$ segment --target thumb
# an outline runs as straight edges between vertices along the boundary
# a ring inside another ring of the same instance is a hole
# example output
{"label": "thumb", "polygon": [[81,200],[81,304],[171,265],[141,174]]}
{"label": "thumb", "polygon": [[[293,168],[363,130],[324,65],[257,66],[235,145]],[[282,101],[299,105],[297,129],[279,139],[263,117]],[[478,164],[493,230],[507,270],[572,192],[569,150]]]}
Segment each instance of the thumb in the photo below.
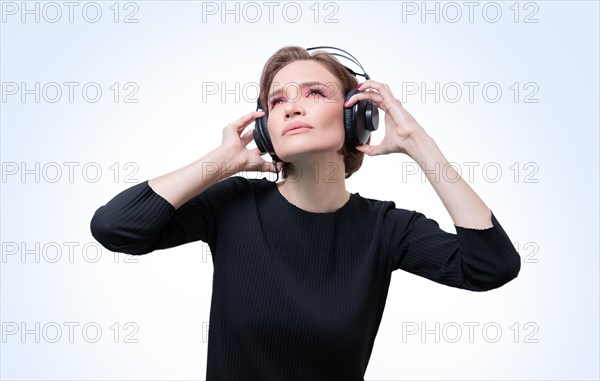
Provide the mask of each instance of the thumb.
{"label": "thumb", "polygon": [[373,146],[366,144],[361,144],[355,147],[358,151],[359,151],[371,156],[375,154],[375,150],[377,147],[378,146]]}

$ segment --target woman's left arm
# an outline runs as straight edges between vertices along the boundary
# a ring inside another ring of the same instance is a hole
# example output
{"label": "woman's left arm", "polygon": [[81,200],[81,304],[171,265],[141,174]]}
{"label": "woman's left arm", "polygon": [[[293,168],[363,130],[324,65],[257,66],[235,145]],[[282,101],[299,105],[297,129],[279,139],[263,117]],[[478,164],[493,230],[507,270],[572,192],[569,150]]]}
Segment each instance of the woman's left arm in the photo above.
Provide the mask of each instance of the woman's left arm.
{"label": "woman's left arm", "polygon": [[357,102],[363,99],[370,99],[381,109],[385,112],[385,137],[379,145],[358,145],[356,149],[370,156],[380,155],[398,152],[407,154],[416,161],[426,175],[454,222],[455,226],[473,229],[485,229],[493,227],[491,216],[491,211],[476,193],[448,162],[432,137],[428,135],[422,127],[394,96],[386,84],[371,80],[367,80],[358,86],[358,90],[367,90],[353,96],[345,103],[344,107],[350,107]]}

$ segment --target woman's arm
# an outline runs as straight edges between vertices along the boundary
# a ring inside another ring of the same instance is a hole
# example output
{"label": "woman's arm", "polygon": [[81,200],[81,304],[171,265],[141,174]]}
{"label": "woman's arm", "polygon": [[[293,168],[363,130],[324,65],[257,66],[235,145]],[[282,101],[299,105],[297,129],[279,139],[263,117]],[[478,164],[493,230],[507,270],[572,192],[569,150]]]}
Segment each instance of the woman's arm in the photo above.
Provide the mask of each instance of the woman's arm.
{"label": "woman's arm", "polygon": [[240,136],[245,127],[257,117],[262,116],[262,112],[252,112],[225,127],[223,131],[223,142],[220,146],[196,161],[182,168],[131,187],[116,195],[105,205],[100,207],[93,216],[90,225],[91,233],[103,246],[112,251],[133,254],[145,254],[155,250],[167,248],[198,240],[209,243],[215,238],[216,224],[216,214],[220,208],[226,206],[233,194],[242,191],[242,184],[236,179],[220,182],[224,179],[241,171],[275,171],[271,164],[262,159],[258,149],[249,150],[245,147],[252,139],[252,130]]}
{"label": "woman's arm", "polygon": [[251,130],[240,136],[245,127],[259,117],[263,117],[264,111],[256,111],[246,115],[236,121],[231,123],[223,129],[223,140],[221,145],[200,159],[182,168],[164,175],[149,180],[149,186],[171,204],[176,209],[195,196],[221,180],[242,171],[253,171],[274,172],[273,165],[260,157],[261,153],[257,148],[250,150],[245,147],[253,138]]}
{"label": "woman's arm", "polygon": [[392,270],[400,269],[445,285],[473,291],[487,291],[500,287],[518,276],[521,265],[521,259],[510,239],[491,211],[492,228],[482,230],[465,228],[455,225],[457,234],[452,234],[441,229],[436,221],[419,212],[402,209],[389,209],[385,215],[384,226],[389,240],[392,260]]}
{"label": "woman's arm", "polygon": [[220,146],[201,158],[182,168],[149,180],[148,184],[154,191],[165,199],[176,209],[187,202],[193,197],[207,189],[218,182],[240,171],[235,169],[236,163],[230,161],[230,154],[226,152]]}
{"label": "woman's arm", "polygon": [[345,104],[344,107],[350,107],[357,102],[364,99],[369,99],[385,112],[385,119],[386,129],[383,141],[377,145],[360,145],[355,148],[371,156],[393,153],[403,153],[408,155],[416,161],[424,172],[448,211],[456,226],[467,228],[484,229],[492,227],[491,211],[448,162],[434,141],[414,118],[393,95],[387,84],[368,80],[358,85],[358,90],[366,90],[352,96]]}
{"label": "woman's arm", "polygon": [[386,224],[392,245],[395,270],[399,268],[447,285],[478,291],[488,290],[499,287],[517,276],[520,270],[520,257],[509,238],[487,206],[450,165],[434,141],[394,96],[386,84],[368,79],[357,87],[361,90],[372,90],[353,95],[344,106],[350,107],[361,99],[370,99],[385,112],[386,135],[379,145],[360,145],[355,148],[371,156],[398,152],[407,154],[421,166],[454,222],[458,234],[448,233],[442,230],[436,222],[419,213],[396,210],[389,213]]}
{"label": "woman's arm", "polygon": [[414,132],[405,142],[406,151],[409,156],[418,163],[441,200],[454,222],[455,226],[474,229],[486,229],[492,227],[491,212],[489,208],[449,163],[433,139],[422,128]]}

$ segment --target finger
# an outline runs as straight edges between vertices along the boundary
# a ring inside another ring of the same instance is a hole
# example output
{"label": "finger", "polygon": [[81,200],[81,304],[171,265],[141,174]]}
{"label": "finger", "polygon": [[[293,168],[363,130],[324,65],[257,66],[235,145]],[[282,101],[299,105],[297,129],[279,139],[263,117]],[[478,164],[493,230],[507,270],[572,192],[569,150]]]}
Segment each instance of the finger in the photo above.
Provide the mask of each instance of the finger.
{"label": "finger", "polygon": [[251,153],[256,155],[257,156],[261,156],[267,153],[265,152],[261,152],[259,148],[255,148],[250,150]]}
{"label": "finger", "polygon": [[368,89],[374,89],[378,91],[384,98],[394,98],[394,97],[388,85],[387,84],[372,80],[365,80],[367,81],[361,83],[357,88],[362,91],[364,91]]}
{"label": "finger", "polygon": [[369,156],[375,156],[379,154],[378,150],[379,146],[380,145],[374,145],[362,144],[355,147],[357,150],[366,154]]}
{"label": "finger", "polygon": [[351,97],[348,100],[344,105],[345,108],[351,107],[355,104],[361,100],[366,99],[370,99],[375,103],[377,107],[381,108],[385,112],[387,112],[386,108],[383,106],[383,102],[384,98],[381,94],[374,92],[360,92],[362,93],[355,94]]}
{"label": "finger", "polygon": [[241,140],[243,142],[244,146],[248,145],[253,139],[253,134],[254,128],[252,128],[242,135]]}
{"label": "finger", "polygon": [[264,111],[260,110],[262,111],[254,111],[248,114],[247,114],[229,125],[230,126],[234,128],[239,132],[237,133],[241,133],[245,127],[249,125],[253,120],[259,117],[263,117]]}

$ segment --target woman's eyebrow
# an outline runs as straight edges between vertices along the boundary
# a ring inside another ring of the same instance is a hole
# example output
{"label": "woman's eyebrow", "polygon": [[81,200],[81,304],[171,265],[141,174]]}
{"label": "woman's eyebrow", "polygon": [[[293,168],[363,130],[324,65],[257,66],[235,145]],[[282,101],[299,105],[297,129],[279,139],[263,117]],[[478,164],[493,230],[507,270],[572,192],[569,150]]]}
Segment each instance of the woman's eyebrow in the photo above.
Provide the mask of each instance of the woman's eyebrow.
{"label": "woman's eyebrow", "polygon": [[[328,86],[327,85],[317,81],[312,81],[308,82],[300,83],[299,85],[302,89],[303,88],[316,85]],[[284,88],[276,90],[269,94],[268,99],[270,99],[275,96],[281,94],[283,91],[288,85],[287,83],[284,87]],[[290,83],[296,85],[297,85],[295,82]]]}

